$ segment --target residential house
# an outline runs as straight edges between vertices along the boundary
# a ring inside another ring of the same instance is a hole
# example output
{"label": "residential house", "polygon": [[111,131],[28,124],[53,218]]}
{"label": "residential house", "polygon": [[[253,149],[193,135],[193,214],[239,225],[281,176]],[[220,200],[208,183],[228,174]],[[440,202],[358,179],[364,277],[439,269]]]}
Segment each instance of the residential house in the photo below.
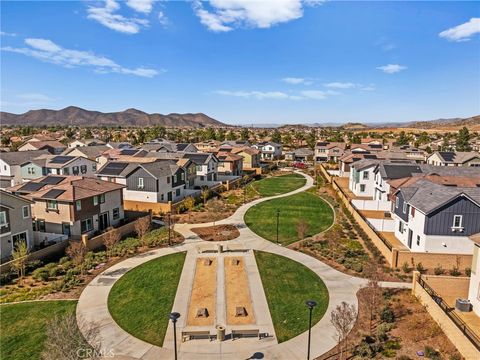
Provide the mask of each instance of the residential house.
{"label": "residential house", "polygon": [[243,170],[251,171],[260,168],[261,164],[260,163],[260,151],[254,148],[246,146],[236,147],[236,146],[232,148],[231,152],[238,155],[243,157]]}
{"label": "residential house", "polygon": [[133,148],[132,144],[131,144],[128,142],[114,142],[110,141],[105,145],[112,149],[126,149]]}
{"label": "residential house", "polygon": [[216,152],[216,156],[218,159],[218,175],[239,176],[243,176],[243,157],[239,155],[228,152]]}
{"label": "residential house", "polygon": [[86,146],[82,146],[70,148],[64,151],[62,155],[77,156],[87,158],[94,161],[99,162],[99,158],[107,151],[111,150],[111,148],[105,145],[90,145]]}
{"label": "residential house", "polygon": [[198,151],[194,144],[190,143],[177,143],[169,141],[163,140],[161,141],[154,141],[143,144],[141,148],[147,151],[152,152],[189,152],[193,153]]}
{"label": "residential house", "polygon": [[217,157],[213,154],[209,153],[186,153],[181,157],[191,160],[196,166],[196,173],[195,186],[198,187],[208,186],[210,187],[215,185],[219,183],[218,176],[218,165],[219,161]]}
{"label": "residential house", "polygon": [[277,160],[282,156],[282,152],[283,146],[280,144],[274,142],[268,141],[264,142],[261,142],[252,146],[254,148],[255,148],[259,150],[261,155],[261,159],[264,160],[270,161]]}
{"label": "residential house", "polygon": [[365,159],[382,159],[380,153],[376,154],[372,154],[368,152],[366,153],[351,153],[348,149],[343,156],[338,159],[339,167],[339,177],[350,177],[350,169],[353,163]]}
{"label": "residential house", "polygon": [[285,153],[285,160],[290,161],[302,162],[304,163],[308,162],[312,160],[314,156],[314,151],[308,148],[300,148]]}
{"label": "residential house", "polygon": [[480,167],[480,153],[474,152],[451,152],[437,151],[430,155],[427,159],[427,164],[439,166],[453,166]]}
{"label": "residential house", "polygon": [[103,141],[98,139],[77,139],[79,140],[75,140],[69,143],[68,147],[71,148],[81,147],[96,146],[103,146],[107,144]]}
{"label": "residential house", "polygon": [[[66,235],[74,239],[79,239],[83,234],[92,235],[96,232],[104,230],[111,226],[115,227],[121,223],[124,217],[122,189],[125,185],[100,180],[96,178],[78,177],[63,177],[55,181],[40,179],[36,180],[40,189],[25,195],[34,202],[32,206],[32,213],[36,231]],[[46,187],[42,181],[58,182],[57,184],[48,184]],[[33,187],[35,182],[24,185]],[[22,191],[22,187],[16,191]]]}
{"label": "residential house", "polygon": [[395,236],[406,246],[413,251],[421,252],[457,254],[473,254],[473,243],[469,240],[469,236],[480,232],[480,187],[470,187],[446,186],[434,183],[425,179],[421,179],[407,186],[403,185],[394,193],[393,214],[395,222]]}
{"label": "residential house", "polygon": [[365,159],[356,162],[351,165],[350,169],[349,184],[349,188],[355,196],[362,197],[366,197],[373,198],[375,190],[374,177],[375,176],[374,171],[381,160],[375,159]]}
{"label": "residential house", "polygon": [[341,142],[330,142],[320,141],[322,142],[317,142],[314,150],[315,154],[315,163],[331,162],[330,161],[336,162],[344,155],[346,148],[346,144]]}
{"label": "residential house", "polygon": [[41,155],[41,156],[26,162],[21,165],[21,171],[22,181],[24,182],[39,178],[48,174],[61,175],[75,175],[94,176],[97,169],[97,163],[94,161],[84,157],[63,155]]}
{"label": "residential house", "polygon": [[373,144],[351,144],[350,147],[350,151],[353,153],[373,153],[382,152],[384,149],[383,145]]}
{"label": "residential house", "polygon": [[472,305],[473,311],[480,317],[480,233],[470,236],[470,239],[473,243],[473,254],[469,287],[468,299]]}
{"label": "residential house", "polygon": [[19,196],[0,190],[0,259],[3,260],[8,259],[11,255],[15,247],[22,241],[24,241],[30,250],[33,246],[33,235],[31,209],[31,201]]}
{"label": "residential house", "polygon": [[50,153],[46,150],[32,150],[34,151],[12,152],[4,153],[0,153],[0,189],[3,189],[22,183],[22,179],[21,166],[24,163],[29,161],[42,155],[47,155]]}
{"label": "residential house", "polygon": [[51,141],[31,141],[24,144],[18,148],[18,151],[25,151],[46,150],[52,154],[57,155],[61,154],[67,147],[58,141],[57,140],[53,140]]}

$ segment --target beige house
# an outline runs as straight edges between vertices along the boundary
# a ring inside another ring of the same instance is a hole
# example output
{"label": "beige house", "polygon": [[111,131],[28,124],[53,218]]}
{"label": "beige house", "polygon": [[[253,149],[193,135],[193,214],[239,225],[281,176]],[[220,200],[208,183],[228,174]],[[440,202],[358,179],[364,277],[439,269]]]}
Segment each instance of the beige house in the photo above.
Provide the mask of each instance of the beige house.
{"label": "beige house", "polygon": [[18,148],[18,151],[27,151],[42,150],[46,150],[52,154],[57,155],[61,154],[67,147],[58,141],[56,140],[53,140],[49,141],[31,141],[24,144]]}
{"label": "beige house", "polygon": [[29,249],[33,248],[34,241],[33,237],[31,209],[31,201],[19,196],[0,190],[0,258],[3,260],[9,258],[15,246],[21,241],[25,241]]}
{"label": "beige house", "polygon": [[244,146],[246,147],[233,147],[231,151],[234,154],[236,154],[243,157],[243,169],[246,170],[250,170],[258,168],[260,168],[260,151],[256,149],[250,147]]}
{"label": "beige house", "polygon": [[476,152],[443,152],[435,152],[427,158],[427,164],[439,166],[465,166],[480,167],[480,154]]}

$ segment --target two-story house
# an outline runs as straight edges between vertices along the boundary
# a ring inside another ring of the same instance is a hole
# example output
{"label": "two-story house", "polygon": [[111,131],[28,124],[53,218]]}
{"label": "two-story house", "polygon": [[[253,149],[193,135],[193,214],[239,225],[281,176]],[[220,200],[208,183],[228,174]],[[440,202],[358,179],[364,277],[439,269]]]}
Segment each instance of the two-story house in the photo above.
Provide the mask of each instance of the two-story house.
{"label": "two-story house", "polygon": [[46,150],[52,154],[57,155],[61,154],[67,147],[58,141],[57,140],[53,140],[51,141],[31,141],[27,142],[18,148],[18,151],[25,151]]}
{"label": "two-story house", "polygon": [[[125,185],[100,180],[96,178],[76,177],[62,179],[59,183],[41,187],[40,190],[32,192],[26,196],[34,202],[32,206],[32,213],[36,231],[51,233],[63,234],[78,240],[83,234],[92,235],[98,231],[102,231],[111,226],[117,227],[124,217],[122,189]],[[33,186],[33,182],[25,185]]]}
{"label": "two-story house", "polygon": [[87,158],[94,161],[99,162],[99,158],[103,155],[102,154],[112,149],[105,145],[89,145],[87,146],[82,146],[70,148],[64,151],[62,155],[74,156],[78,156]]}
{"label": "two-story house", "polygon": [[4,260],[9,258],[17,244],[22,241],[26,243],[29,250],[33,247],[33,235],[31,209],[31,201],[19,196],[0,190],[0,259]]}
{"label": "two-story house", "polygon": [[340,158],[345,154],[346,144],[341,142],[331,142],[321,141],[316,143],[314,151],[315,151],[315,162],[318,163],[328,162],[330,161],[337,162],[339,158]]}
{"label": "two-story house", "polygon": [[444,253],[455,254],[472,254],[474,244],[469,240],[469,236],[480,232],[480,188],[449,186],[437,184],[425,179],[421,179],[408,186],[402,186],[395,192],[392,212],[395,223],[395,236],[406,246],[413,251],[418,252]]}
{"label": "two-story house", "polygon": [[218,159],[218,175],[237,176],[243,176],[243,157],[239,155],[228,152],[217,152],[216,155]]}
{"label": "two-story house", "polygon": [[4,189],[15,185],[23,182],[22,178],[21,165],[24,163],[29,161],[42,155],[47,155],[50,153],[45,150],[37,150],[35,151],[12,152],[0,153],[0,189]]}
{"label": "two-story house", "polygon": [[365,159],[356,162],[351,165],[350,169],[351,169],[349,177],[349,188],[355,196],[364,197],[369,197],[373,199],[374,194],[375,190],[374,177],[375,176],[374,171],[381,160],[373,159]]}
{"label": "two-story house", "polygon": [[260,151],[262,161],[263,160],[271,161],[279,159],[282,155],[282,151],[283,147],[282,144],[275,143],[275,142],[268,141],[266,142],[261,142],[251,146],[254,148]]}
{"label": "two-story house", "polygon": [[243,169],[250,171],[260,168],[260,163],[261,159],[259,150],[248,146],[242,146],[238,147],[233,145],[231,152],[238,155],[243,157]]}
{"label": "two-story house", "polygon": [[210,153],[186,153],[181,157],[191,160],[196,166],[196,173],[195,186],[198,187],[208,186],[209,187],[219,184],[218,175],[218,166],[219,160],[214,154]]}
{"label": "two-story house", "polygon": [[94,176],[97,169],[97,163],[94,161],[84,157],[63,155],[43,155],[26,162],[21,165],[21,171],[22,181],[24,182],[39,178],[50,174],[57,175],[73,175]]}
{"label": "two-story house", "polygon": [[480,167],[480,153],[474,152],[445,152],[441,151],[439,152],[435,152],[427,157],[427,164],[439,166],[455,166],[476,167]]}

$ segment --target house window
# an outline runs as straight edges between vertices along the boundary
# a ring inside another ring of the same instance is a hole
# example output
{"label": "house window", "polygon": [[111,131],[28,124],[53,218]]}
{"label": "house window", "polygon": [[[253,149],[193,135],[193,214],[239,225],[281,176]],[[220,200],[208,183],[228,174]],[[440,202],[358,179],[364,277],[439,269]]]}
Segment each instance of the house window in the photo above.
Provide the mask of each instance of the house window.
{"label": "house window", "polygon": [[402,233],[403,233],[404,229],[404,225],[402,221],[400,221],[399,224],[399,232]]}
{"label": "house window", "polygon": [[93,202],[94,206],[97,206],[98,204],[98,196],[94,196],[93,198]]}
{"label": "house window", "polygon": [[97,171],[97,164],[95,163],[93,164],[92,165],[92,171],[95,172]]}
{"label": "house window", "polygon": [[54,200],[47,200],[47,209],[50,210],[58,210],[58,202]]}
{"label": "house window", "polygon": [[417,241],[416,242],[417,246],[420,246],[420,237],[421,236],[417,235]]}
{"label": "house window", "polygon": [[176,189],[176,196],[180,196],[180,189]]}
{"label": "house window", "polygon": [[173,182],[176,183],[177,181],[177,175],[175,174],[173,178]]}
{"label": "house window", "polygon": [[200,181],[204,181],[204,176],[200,176]]}
{"label": "house window", "polygon": [[25,242],[26,245],[27,243],[27,232],[23,232],[12,236],[12,240],[13,248],[16,248],[20,242]]}
{"label": "house window", "polygon": [[167,184],[170,184],[170,177],[167,177]]}
{"label": "house window", "polygon": [[185,175],[182,171],[181,176],[181,180],[184,181],[185,179]]}
{"label": "house window", "polygon": [[144,187],[144,178],[138,178],[138,187],[139,189],[143,189]]}
{"label": "house window", "polygon": [[363,174],[363,180],[368,180],[369,178],[369,173],[366,171],[364,171]]}
{"label": "house window", "polygon": [[404,214],[408,213],[407,212],[407,204],[405,201],[403,204],[403,209],[402,209]]}
{"label": "house window", "polygon": [[7,222],[6,211],[1,211],[0,214],[0,227],[6,226],[8,225]]}
{"label": "house window", "polygon": [[119,208],[114,208],[112,212],[113,220],[115,220],[119,219],[120,215]]}
{"label": "house window", "polygon": [[87,172],[87,166],[85,165],[81,165],[80,170],[81,168],[81,173],[84,174],[88,173]]}
{"label": "house window", "polygon": [[360,184],[360,192],[365,192],[365,185],[364,184]]}
{"label": "house window", "polygon": [[79,168],[78,166],[74,166],[73,169],[73,175],[78,175],[79,173]]}
{"label": "house window", "polygon": [[78,200],[75,202],[76,206],[76,210],[79,211],[80,211],[82,207],[81,206],[81,202],[82,201]]}
{"label": "house window", "polygon": [[414,217],[415,215],[415,208],[413,207],[411,207],[410,212],[411,216]]}
{"label": "house window", "polygon": [[71,170],[67,167],[63,169],[63,175],[69,175],[70,171],[68,170]]}
{"label": "house window", "polygon": [[46,231],[45,220],[39,219],[37,219],[37,231],[41,232],[45,232]]}
{"label": "house window", "polygon": [[84,233],[93,230],[93,223],[91,218],[80,221],[82,222],[81,223],[81,232]]}
{"label": "house window", "polygon": [[23,206],[22,209],[22,214],[24,219],[29,217],[30,212],[29,210],[29,206],[27,205],[28,206]]}
{"label": "house window", "polygon": [[164,199],[164,194],[161,194],[161,201],[165,200]]}
{"label": "house window", "polygon": [[398,208],[399,206],[399,199],[397,196],[395,199],[395,207]]}
{"label": "house window", "polygon": [[462,228],[463,216],[461,215],[454,215],[453,224],[453,228]]}
{"label": "house window", "polygon": [[101,194],[99,197],[100,202],[101,204],[105,203],[105,194]]}

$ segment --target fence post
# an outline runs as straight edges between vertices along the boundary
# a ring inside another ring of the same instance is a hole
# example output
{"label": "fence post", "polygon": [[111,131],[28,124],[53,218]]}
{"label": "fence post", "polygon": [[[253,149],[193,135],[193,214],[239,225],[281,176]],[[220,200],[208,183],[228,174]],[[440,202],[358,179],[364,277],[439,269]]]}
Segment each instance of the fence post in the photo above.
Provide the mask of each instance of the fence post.
{"label": "fence post", "polygon": [[88,239],[88,235],[87,234],[83,234],[82,236],[81,234],[81,240],[85,247],[89,249]]}
{"label": "fence post", "polygon": [[[412,282],[412,290],[411,292],[414,296],[416,292],[416,289],[418,277],[421,274],[417,271],[413,271]],[[395,248],[394,250],[396,250]]]}

